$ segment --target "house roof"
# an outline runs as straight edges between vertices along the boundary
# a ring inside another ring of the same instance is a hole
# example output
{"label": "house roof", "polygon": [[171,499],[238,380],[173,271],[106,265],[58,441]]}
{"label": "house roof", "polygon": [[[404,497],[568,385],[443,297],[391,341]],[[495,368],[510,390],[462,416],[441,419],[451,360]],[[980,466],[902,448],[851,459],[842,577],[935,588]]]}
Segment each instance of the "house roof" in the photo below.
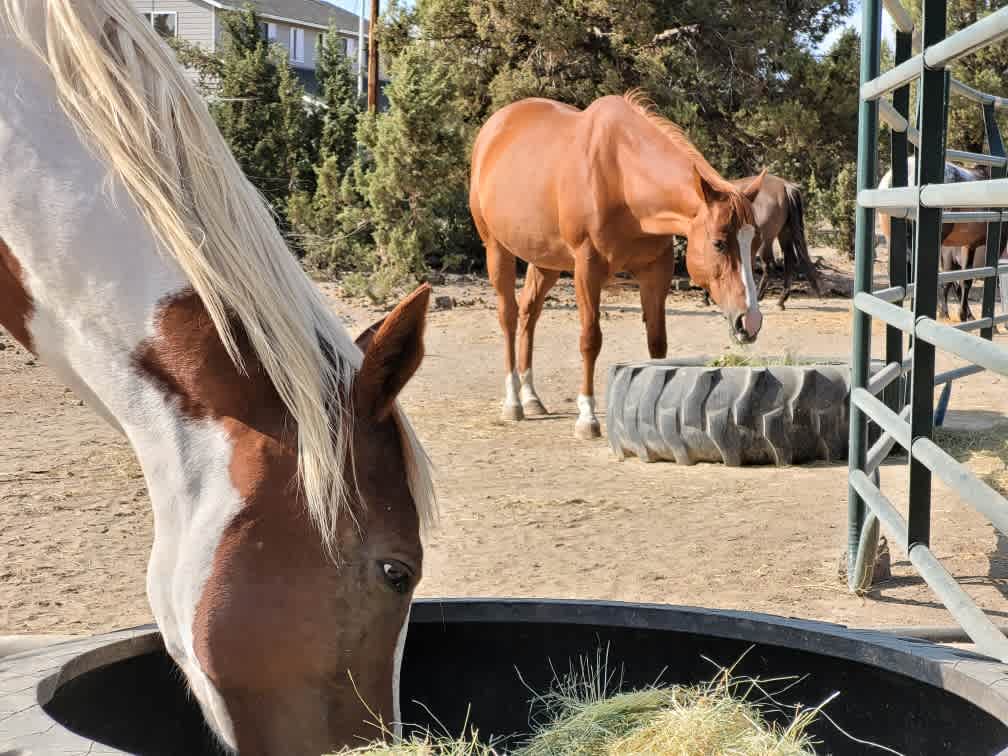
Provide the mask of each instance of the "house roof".
{"label": "house roof", "polygon": [[[259,15],[265,18],[323,29],[327,29],[333,20],[339,30],[357,33],[358,15],[321,0],[251,0],[251,4]],[[210,5],[227,10],[240,10],[244,3],[236,0],[206,0]],[[364,25],[366,31],[369,22],[365,18]]]}

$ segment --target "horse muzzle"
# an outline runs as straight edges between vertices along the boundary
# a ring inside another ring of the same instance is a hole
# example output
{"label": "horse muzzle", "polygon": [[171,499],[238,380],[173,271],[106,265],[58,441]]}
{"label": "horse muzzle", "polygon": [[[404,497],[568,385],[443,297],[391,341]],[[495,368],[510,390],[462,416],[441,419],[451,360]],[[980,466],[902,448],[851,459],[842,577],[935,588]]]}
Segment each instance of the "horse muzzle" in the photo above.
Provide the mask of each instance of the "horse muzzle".
{"label": "horse muzzle", "polygon": [[750,344],[756,341],[757,337],[762,325],[762,316],[759,310],[753,310],[728,317],[730,334],[739,344]]}

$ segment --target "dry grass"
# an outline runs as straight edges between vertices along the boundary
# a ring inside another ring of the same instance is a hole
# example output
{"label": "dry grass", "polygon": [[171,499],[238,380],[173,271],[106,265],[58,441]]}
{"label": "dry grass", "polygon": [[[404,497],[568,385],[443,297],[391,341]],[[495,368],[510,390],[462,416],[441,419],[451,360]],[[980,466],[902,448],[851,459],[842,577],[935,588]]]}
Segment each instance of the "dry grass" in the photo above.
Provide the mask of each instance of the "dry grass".
{"label": "dry grass", "polygon": [[800,358],[789,352],[779,356],[769,356],[749,355],[737,352],[729,352],[707,362],[707,366],[714,367],[758,367],[781,366],[799,366],[817,364],[813,361]]}
{"label": "dry grass", "polygon": [[[609,694],[615,678],[606,669],[606,659],[600,652],[594,662],[584,660],[565,677],[556,681],[548,694],[536,694],[533,701],[544,713],[530,738],[509,752],[513,756],[705,756],[814,756],[814,742],[805,731],[818,716],[822,707],[795,709],[786,713],[765,689],[765,681],[733,676],[731,668],[720,668],[716,677],[708,683],[694,686],[650,687],[635,691]],[[504,751],[480,742],[476,731],[459,739],[422,734],[404,742],[372,745],[341,751],[339,756],[503,756]],[[769,714],[789,715],[790,724],[784,728],[767,720]],[[771,683],[792,682],[781,678]]]}
{"label": "dry grass", "polygon": [[547,710],[547,721],[537,727],[533,737],[515,752],[516,756],[636,756],[643,753],[658,756],[703,756],[719,754],[742,756],[814,756],[813,741],[805,732],[820,709],[797,710],[789,726],[782,729],[767,720],[768,713],[782,713],[760,680],[733,676],[733,668],[720,668],[716,677],[708,683],[694,686],[651,687],[627,693],[607,694],[614,677],[606,671],[606,661],[600,654],[594,664],[582,660],[580,667],[555,684],[553,691],[537,699]]}
{"label": "dry grass", "polygon": [[1008,424],[1000,424],[992,428],[978,431],[966,430],[951,430],[944,428],[935,429],[935,443],[960,462],[968,464],[973,471],[990,486],[1004,496],[1008,496]]}
{"label": "dry grass", "polygon": [[498,756],[498,752],[490,746],[480,742],[477,733],[473,732],[469,737],[456,739],[435,737],[429,734],[415,737],[407,741],[389,744],[377,743],[353,749],[346,749],[339,752],[339,756]]}

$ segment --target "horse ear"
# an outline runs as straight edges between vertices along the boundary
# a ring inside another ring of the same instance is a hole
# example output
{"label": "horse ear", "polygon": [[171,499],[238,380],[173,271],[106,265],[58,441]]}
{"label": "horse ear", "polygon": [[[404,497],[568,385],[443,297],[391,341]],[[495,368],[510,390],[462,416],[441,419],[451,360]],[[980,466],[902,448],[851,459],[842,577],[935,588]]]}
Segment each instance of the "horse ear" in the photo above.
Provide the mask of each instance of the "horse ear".
{"label": "horse ear", "polygon": [[712,186],[699,172],[694,165],[693,167],[694,179],[699,188],[699,192],[708,206],[724,199],[724,194]]}
{"label": "horse ear", "polygon": [[757,197],[767,174],[766,168],[764,168],[762,172],[746,187],[742,190],[742,194],[751,202]]}
{"label": "horse ear", "polygon": [[362,332],[360,334],[355,341],[355,343],[362,352],[366,352],[368,349],[376,333],[385,321],[385,317],[381,319]]}
{"label": "horse ear", "polygon": [[423,336],[431,291],[430,284],[424,284],[402,301],[390,314],[374,327],[374,332],[368,337],[371,328],[360,337],[366,345],[363,361],[354,383],[355,401],[357,409],[377,422],[387,419],[394,407],[395,400],[421,364],[424,354]]}

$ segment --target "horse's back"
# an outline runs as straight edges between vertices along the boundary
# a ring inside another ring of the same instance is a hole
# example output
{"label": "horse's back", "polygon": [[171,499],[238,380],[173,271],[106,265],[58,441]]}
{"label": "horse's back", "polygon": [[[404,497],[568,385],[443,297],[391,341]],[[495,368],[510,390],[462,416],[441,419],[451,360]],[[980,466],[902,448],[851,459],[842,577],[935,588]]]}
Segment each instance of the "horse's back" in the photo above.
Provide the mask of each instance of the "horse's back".
{"label": "horse's back", "polygon": [[[767,173],[764,178],[760,191],[752,202],[753,211],[756,223],[760,228],[764,238],[764,242],[771,242],[780,232],[787,222],[789,211],[788,189],[798,189],[796,185],[776,175]],[[732,180],[731,183],[741,190],[746,187],[759,176],[751,176]]]}
{"label": "horse's back", "polygon": [[543,98],[530,98],[507,105],[490,117],[480,130],[473,148],[470,182],[470,207],[479,232],[486,242],[491,237],[521,257],[533,250],[545,255],[550,267],[568,264],[560,233],[558,186],[565,183],[571,171],[583,169],[583,162],[572,156],[572,146],[576,141],[582,111],[566,104]]}
{"label": "horse's back", "polygon": [[480,130],[473,148],[471,184],[475,187],[491,176],[503,157],[508,157],[505,167],[512,173],[527,168],[526,159],[536,162],[556,156],[550,148],[557,144],[562,144],[576,125],[575,119],[581,111],[571,106],[544,98],[529,98],[508,105],[494,113]]}

